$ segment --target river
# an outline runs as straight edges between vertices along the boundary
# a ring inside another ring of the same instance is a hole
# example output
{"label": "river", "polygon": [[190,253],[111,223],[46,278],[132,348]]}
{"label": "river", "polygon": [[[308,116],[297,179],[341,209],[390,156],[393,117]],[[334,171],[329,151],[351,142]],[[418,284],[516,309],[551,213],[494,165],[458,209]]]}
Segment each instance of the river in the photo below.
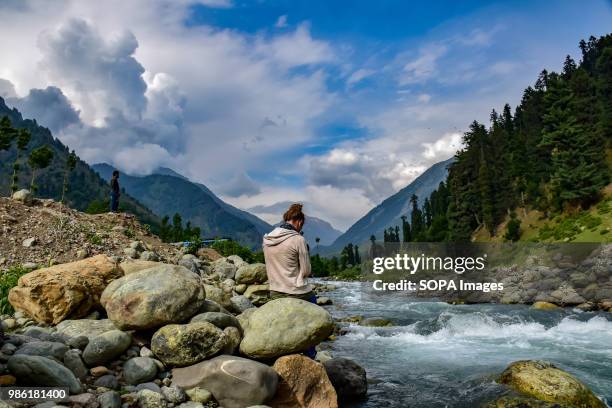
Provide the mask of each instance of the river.
{"label": "river", "polygon": [[386,293],[377,296],[366,293],[359,282],[326,282],[336,285],[338,289],[324,294],[335,302],[327,308],[335,318],[358,315],[366,317],[384,317],[392,320],[396,326],[381,328],[364,327],[353,324],[347,326],[348,333],[330,344],[332,355],[351,358],[366,368],[369,382],[368,400],[353,407],[477,407],[481,404],[503,394],[504,389],[493,380],[511,362],[523,359],[537,359],[548,360],[578,377],[610,405],[612,401],[612,314],[584,312],[570,309],[555,311],[534,310],[527,306],[486,304],[470,305],[452,305],[442,302],[410,298],[402,293]]}

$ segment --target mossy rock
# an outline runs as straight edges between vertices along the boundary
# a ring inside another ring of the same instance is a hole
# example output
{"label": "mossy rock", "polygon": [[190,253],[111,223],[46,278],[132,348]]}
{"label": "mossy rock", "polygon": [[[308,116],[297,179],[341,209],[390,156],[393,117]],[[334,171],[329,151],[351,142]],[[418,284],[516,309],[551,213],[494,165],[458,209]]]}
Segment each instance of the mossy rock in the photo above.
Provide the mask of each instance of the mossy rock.
{"label": "mossy rock", "polygon": [[523,397],[503,397],[499,399],[482,406],[482,408],[573,408],[569,405],[552,402],[543,401],[535,399]]}
{"label": "mossy rock", "polygon": [[606,408],[603,402],[597,398],[589,388],[570,374],[545,361],[538,361],[524,360],[515,362],[509,365],[499,378],[499,382],[508,386],[522,394],[539,400],[561,404],[565,404],[575,408]]}
{"label": "mossy rock", "polygon": [[539,302],[535,302],[532,306],[533,309],[542,310],[557,310],[561,309],[560,307],[552,303],[547,302],[543,301],[537,301]]}

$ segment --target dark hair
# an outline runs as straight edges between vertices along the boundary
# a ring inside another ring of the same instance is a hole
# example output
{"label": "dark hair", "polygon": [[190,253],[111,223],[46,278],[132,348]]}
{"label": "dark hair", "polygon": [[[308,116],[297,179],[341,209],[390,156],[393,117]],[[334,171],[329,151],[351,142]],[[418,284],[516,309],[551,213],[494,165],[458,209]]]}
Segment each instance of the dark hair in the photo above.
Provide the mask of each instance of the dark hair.
{"label": "dark hair", "polygon": [[298,203],[295,203],[290,206],[288,210],[284,213],[283,218],[284,222],[293,221],[302,221],[306,218],[302,210],[303,205]]}
{"label": "dark hair", "polygon": [[114,170],[112,174],[114,176],[112,177],[119,176],[119,172],[118,170]]}

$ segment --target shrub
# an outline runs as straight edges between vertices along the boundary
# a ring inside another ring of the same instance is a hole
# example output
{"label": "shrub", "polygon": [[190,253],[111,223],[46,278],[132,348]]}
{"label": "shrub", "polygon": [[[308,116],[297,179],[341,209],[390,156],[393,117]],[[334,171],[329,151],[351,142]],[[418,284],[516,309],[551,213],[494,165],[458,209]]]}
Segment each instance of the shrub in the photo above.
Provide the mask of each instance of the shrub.
{"label": "shrub", "polygon": [[263,252],[255,252],[246,247],[241,245],[235,241],[231,240],[227,240],[223,241],[216,241],[210,246],[223,256],[238,255],[245,261],[249,263],[259,262],[263,263],[264,259]]}
{"label": "shrub", "polygon": [[516,214],[512,212],[511,218],[507,224],[506,228],[506,232],[504,238],[509,241],[519,241],[521,233],[520,228],[521,221],[517,219]]}
{"label": "shrub", "polygon": [[16,286],[19,278],[30,271],[30,270],[19,267],[13,267],[8,270],[1,273],[0,276],[0,314],[11,314],[15,311],[12,306],[8,301],[8,294],[11,288]]}

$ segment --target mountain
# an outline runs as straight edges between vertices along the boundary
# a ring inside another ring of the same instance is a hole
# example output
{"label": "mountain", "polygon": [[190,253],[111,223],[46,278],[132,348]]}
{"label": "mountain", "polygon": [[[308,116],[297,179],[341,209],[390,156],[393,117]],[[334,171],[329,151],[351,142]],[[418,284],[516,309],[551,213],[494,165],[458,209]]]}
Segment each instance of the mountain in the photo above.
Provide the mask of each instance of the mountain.
{"label": "mountain", "polygon": [[449,166],[455,158],[450,159],[434,164],[407,186],[385,200],[366,214],[335,240],[331,246],[322,249],[321,253],[339,253],[346,244],[351,243],[360,245],[367,242],[371,235],[375,235],[377,239],[382,240],[383,230],[390,226],[401,225],[401,216],[410,214],[411,210],[410,203],[410,197],[414,194],[418,195],[420,203],[432,193],[447,176]]}
{"label": "mountain", "polygon": [[[66,159],[70,153],[68,147],[52,136],[51,132],[46,128],[38,125],[37,120],[24,119],[19,111],[8,107],[3,98],[0,98],[0,118],[8,115],[13,128],[27,128],[33,135],[20,161],[19,188],[28,188],[31,175],[31,170],[27,163],[27,157],[33,149],[47,144],[54,154],[52,162],[47,168],[37,172],[36,184],[38,188],[35,195],[42,198],[52,198],[58,201],[61,196]],[[110,190],[108,183],[98,176],[86,162],[78,160],[75,168],[69,175],[69,188],[66,194],[65,201],[67,205],[83,212],[91,205],[96,203],[103,204],[109,200]],[[14,142],[9,150],[0,151],[0,194],[4,195],[10,192],[11,179],[13,171],[13,164],[18,154]],[[126,193],[122,198],[121,207],[137,216],[142,223],[149,224],[154,230],[160,225],[160,218],[153,213],[145,206]]]}
{"label": "mountain", "polygon": [[[330,223],[322,219],[309,215],[309,209],[311,205],[303,202],[306,215],[306,221],[303,228],[304,236],[312,248],[316,247],[316,237],[320,238],[319,245],[323,246],[332,244],[336,238],[342,234],[342,232],[333,227]],[[274,216],[280,221],[283,214],[293,202],[287,201],[283,201],[268,205],[258,205],[247,209],[250,213],[263,214]],[[280,224],[279,221],[275,226]]]}
{"label": "mountain", "polygon": [[[262,234],[272,229],[270,225],[251,214],[236,208],[226,203],[219,198],[203,184],[193,182],[173,170],[165,168],[161,168],[147,176],[135,176],[122,173],[120,177],[120,186],[130,194],[136,197],[158,214],[172,218],[175,213],[179,213],[183,218],[183,222],[190,221],[192,225],[200,227],[204,237],[229,237],[251,248],[256,248],[261,244]],[[105,179],[110,180],[114,167],[104,164],[94,164],[93,168]]]}

